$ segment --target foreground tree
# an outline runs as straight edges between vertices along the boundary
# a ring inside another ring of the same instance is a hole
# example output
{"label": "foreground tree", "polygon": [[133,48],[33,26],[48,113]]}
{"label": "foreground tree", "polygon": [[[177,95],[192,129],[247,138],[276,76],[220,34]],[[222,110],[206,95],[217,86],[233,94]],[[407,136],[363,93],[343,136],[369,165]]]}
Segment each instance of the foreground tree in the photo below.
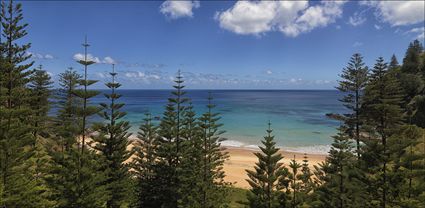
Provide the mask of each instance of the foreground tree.
{"label": "foreground tree", "polygon": [[390,160],[390,155],[388,143],[388,139],[397,129],[400,125],[403,119],[402,114],[402,109],[400,108],[402,96],[400,86],[393,73],[387,71],[387,66],[382,57],[379,57],[374,67],[371,75],[370,82],[365,91],[365,100],[366,104],[365,109],[367,112],[367,125],[371,127],[372,131],[368,134],[377,139],[367,140],[365,150],[369,154],[364,157],[365,163],[365,170],[373,170],[373,166],[377,168],[369,174],[377,176],[370,179],[377,181],[371,181],[366,184],[375,184],[377,187],[371,187],[371,190],[375,190],[375,198],[381,198],[380,203],[382,207],[386,207],[391,199],[388,198],[389,186],[396,186],[396,184],[388,184],[388,164]]}
{"label": "foreground tree", "polygon": [[111,208],[118,208],[122,205],[128,202],[128,196],[130,192],[130,186],[129,167],[125,163],[131,156],[132,152],[127,150],[130,143],[128,139],[131,134],[127,132],[130,127],[128,122],[121,119],[127,114],[119,110],[125,105],[116,101],[122,96],[115,91],[121,86],[114,80],[117,74],[115,71],[115,66],[113,63],[111,72],[112,82],[107,83],[106,86],[111,90],[111,94],[105,94],[105,96],[110,102],[109,104],[103,103],[100,104],[104,111],[100,115],[107,123],[99,123],[93,127],[97,134],[96,136],[92,136],[94,143],[94,149],[103,156],[102,160],[106,162],[101,166],[101,171],[106,174],[106,181],[104,182],[109,196],[106,202],[106,207]]}
{"label": "foreground tree", "polygon": [[184,128],[183,118],[186,113],[186,104],[189,100],[184,97],[185,94],[182,76],[179,71],[175,81],[174,90],[171,97],[168,99],[168,103],[160,123],[159,128],[160,139],[158,140],[159,144],[157,154],[158,158],[158,162],[156,165],[157,185],[159,193],[162,193],[158,201],[165,207],[177,207],[180,199],[182,199],[179,187],[181,186],[181,161],[183,153],[183,146],[185,139],[183,136]]}
{"label": "foreground tree", "polygon": [[213,111],[216,105],[212,103],[213,98],[209,92],[207,108],[207,112],[203,114],[199,120],[200,124],[201,152],[201,156],[199,159],[201,161],[201,170],[202,184],[200,193],[202,194],[201,205],[203,207],[220,207],[227,203],[226,189],[228,184],[224,180],[225,174],[223,170],[224,161],[228,158],[227,153],[223,152],[224,150],[221,146],[221,142],[225,140],[221,135],[225,132],[219,129],[222,125],[220,122],[220,114]]}
{"label": "foreground tree", "polygon": [[77,115],[80,121],[79,136],[76,144],[78,152],[76,153],[77,159],[76,171],[77,171],[74,192],[75,190],[75,199],[72,204],[73,207],[98,207],[103,205],[109,196],[105,190],[106,186],[104,184],[107,177],[105,172],[101,171],[102,163],[95,151],[87,145],[86,140],[90,133],[88,122],[88,119],[100,111],[100,108],[96,106],[90,105],[90,99],[99,94],[99,91],[90,90],[87,88],[97,82],[96,80],[89,80],[87,71],[89,66],[95,63],[94,61],[89,59],[87,51],[89,45],[86,37],[84,45],[84,55],[83,59],[76,61],[84,67],[84,73],[83,78],[79,80],[79,84],[83,89],[75,89],[73,92],[82,104],[76,108]]}
{"label": "foreground tree", "polygon": [[368,79],[368,69],[363,62],[363,58],[360,54],[356,53],[352,57],[346,68],[344,68],[343,73],[339,76],[343,79],[339,83],[338,90],[344,93],[344,97],[340,100],[343,104],[348,110],[348,112],[342,116],[347,133],[356,143],[356,148],[358,159],[360,155],[361,129],[364,122],[361,109],[363,102],[363,93],[367,83]]}
{"label": "foreground tree", "polygon": [[395,186],[391,186],[389,192],[394,200],[393,202],[396,206],[407,207],[418,207],[425,202],[424,194],[425,186],[425,173],[424,164],[425,154],[420,148],[420,143],[424,144],[424,134],[423,129],[413,125],[404,125],[395,133],[390,137],[388,142],[389,144],[391,154],[392,168],[389,177],[389,184],[396,184]]}
{"label": "foreground tree", "polygon": [[367,207],[366,205],[367,199],[365,195],[364,184],[362,184],[362,176],[357,166],[356,156],[353,153],[353,145],[346,133],[345,129],[340,128],[338,134],[333,137],[334,139],[329,154],[326,159],[326,165],[322,166],[324,174],[321,178],[323,184],[318,188],[314,194],[318,196],[318,201],[314,202],[313,204],[318,207],[331,207],[344,208]]}
{"label": "foreground tree", "polygon": [[155,166],[157,162],[157,152],[159,135],[158,134],[158,128],[153,122],[151,114],[146,114],[142,124],[140,127],[134,149],[135,153],[134,159],[132,163],[132,167],[136,180],[135,194],[134,205],[136,207],[142,208],[147,207],[159,207],[160,203],[158,200],[160,193],[157,192],[157,186],[155,178],[156,178]]}
{"label": "foreground tree", "polygon": [[30,98],[29,93],[30,92],[27,86],[29,78],[33,71],[29,69],[33,63],[28,61],[30,57],[27,50],[31,47],[29,43],[22,43],[22,40],[27,34],[26,30],[27,24],[22,23],[23,17],[21,4],[14,4],[11,0],[7,4],[3,1],[1,5],[1,12],[0,16],[1,24],[1,37],[4,38],[1,43],[0,54],[1,59],[0,80],[0,178],[1,187],[0,204],[1,207],[27,207],[40,205],[42,199],[37,188],[38,185],[34,179],[34,172],[30,170],[32,163],[29,159],[33,156],[34,150],[34,138],[32,132],[30,117],[34,114],[29,105]]}
{"label": "foreground tree", "polygon": [[286,187],[281,186],[282,182],[283,181],[287,180],[288,175],[288,171],[280,161],[283,157],[278,151],[280,149],[275,147],[274,137],[272,134],[271,124],[269,123],[267,134],[262,142],[264,146],[260,146],[261,152],[253,153],[257,156],[258,160],[254,169],[256,170],[246,170],[249,178],[247,180],[251,188],[249,193],[248,191],[248,203],[249,207],[264,208],[280,207],[285,206],[285,193],[281,191]]}
{"label": "foreground tree", "polygon": [[78,174],[79,152],[77,145],[77,140],[79,133],[79,121],[76,110],[81,103],[74,93],[78,86],[78,81],[82,77],[71,68],[58,75],[60,88],[56,97],[58,109],[58,113],[55,119],[54,127],[55,131],[53,144],[49,150],[49,154],[52,160],[51,167],[49,171],[50,177],[47,178],[48,185],[54,194],[50,197],[56,202],[54,206],[63,208],[70,207],[77,207],[78,197],[78,191],[76,182]]}

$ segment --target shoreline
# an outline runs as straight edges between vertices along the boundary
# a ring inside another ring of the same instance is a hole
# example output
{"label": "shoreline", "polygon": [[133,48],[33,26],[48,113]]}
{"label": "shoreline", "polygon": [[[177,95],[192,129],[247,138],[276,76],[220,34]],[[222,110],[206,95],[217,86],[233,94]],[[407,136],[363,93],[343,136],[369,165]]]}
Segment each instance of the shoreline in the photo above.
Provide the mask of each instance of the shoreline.
{"label": "shoreline", "polygon": [[[225,162],[223,168],[225,172],[225,181],[230,182],[236,187],[246,189],[250,187],[246,179],[248,178],[245,169],[253,169],[255,164],[259,159],[252,153],[258,152],[260,149],[226,146],[222,146],[225,148],[224,152],[228,152],[229,158]],[[280,150],[279,152],[284,157],[281,162],[283,162],[284,166],[288,165],[290,160],[295,156],[296,162],[302,163],[304,153],[288,151],[286,150]],[[325,161],[327,154],[307,154],[310,168],[314,168],[312,166]]]}
{"label": "shoreline", "polygon": [[[276,147],[281,149],[282,151],[287,152],[300,153],[305,154],[303,153],[314,155],[327,155],[331,148],[331,144],[321,144],[307,145],[285,146],[279,146],[277,143]],[[228,148],[239,148],[251,150],[259,150],[259,149],[258,145],[262,145],[261,144],[249,144],[236,140],[226,140],[221,142],[221,146]]]}
{"label": "shoreline", "polygon": [[[228,153],[229,158],[224,162],[223,170],[225,171],[225,181],[232,183],[236,187],[246,189],[251,188],[246,180],[248,178],[245,169],[253,169],[256,162],[258,162],[258,158],[253,154],[261,150],[258,147],[253,145],[235,147],[237,146],[230,146],[222,144],[223,151]],[[309,166],[312,170],[314,164],[316,165],[326,160],[327,153],[312,153],[304,152],[297,150],[298,151],[293,151],[281,148],[279,152],[284,157],[282,161],[285,167],[288,165],[290,160],[292,160],[295,154],[295,158],[298,163],[302,163],[303,158],[305,153],[307,153],[308,158],[309,162]],[[134,144],[130,144],[127,149],[130,150],[133,148]],[[134,140],[137,138],[132,136],[131,135],[130,140]],[[129,162],[133,159],[131,157],[125,162]]]}

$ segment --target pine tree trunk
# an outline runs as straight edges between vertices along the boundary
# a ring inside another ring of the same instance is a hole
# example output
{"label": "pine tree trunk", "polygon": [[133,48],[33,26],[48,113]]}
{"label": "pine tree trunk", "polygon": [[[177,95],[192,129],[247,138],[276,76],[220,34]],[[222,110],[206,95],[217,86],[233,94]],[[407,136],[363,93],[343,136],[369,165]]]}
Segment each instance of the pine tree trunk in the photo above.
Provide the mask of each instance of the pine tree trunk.
{"label": "pine tree trunk", "polygon": [[360,131],[359,127],[360,123],[359,118],[359,92],[360,91],[356,90],[356,111],[355,109],[356,116],[356,138],[357,152],[357,156],[359,160],[360,158]]}

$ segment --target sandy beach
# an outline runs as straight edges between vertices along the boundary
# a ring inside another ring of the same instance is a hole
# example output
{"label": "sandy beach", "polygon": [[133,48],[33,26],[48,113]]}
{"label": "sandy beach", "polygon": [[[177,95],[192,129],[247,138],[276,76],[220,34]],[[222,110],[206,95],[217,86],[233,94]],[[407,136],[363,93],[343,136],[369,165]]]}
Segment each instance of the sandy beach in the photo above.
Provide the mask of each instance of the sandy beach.
{"label": "sandy beach", "polygon": [[[225,181],[234,183],[234,186],[242,188],[250,188],[246,181],[247,177],[245,169],[253,169],[255,164],[258,160],[256,156],[253,153],[260,150],[234,147],[226,147],[226,151],[229,152],[229,159],[225,163],[224,168],[226,175]],[[295,156],[297,161],[301,163],[303,159],[304,153],[281,151],[281,153],[284,157],[283,161],[284,165],[288,165],[290,160]],[[326,155],[314,154],[308,154],[309,164],[311,166],[315,165],[325,160]]]}

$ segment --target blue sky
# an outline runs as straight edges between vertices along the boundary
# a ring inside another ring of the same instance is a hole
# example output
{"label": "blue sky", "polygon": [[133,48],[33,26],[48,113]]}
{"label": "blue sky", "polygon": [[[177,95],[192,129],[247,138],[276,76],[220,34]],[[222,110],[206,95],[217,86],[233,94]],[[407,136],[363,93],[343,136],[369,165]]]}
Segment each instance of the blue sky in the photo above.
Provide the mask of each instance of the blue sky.
{"label": "blue sky", "polygon": [[424,1],[402,2],[387,1],[383,2],[373,1],[356,2],[306,1],[279,2],[265,1],[200,1],[151,1],[23,1],[24,19],[29,25],[27,29],[29,34],[25,40],[33,43],[30,51],[37,66],[41,63],[56,81],[57,75],[70,66],[82,73],[82,67],[75,62],[83,51],[81,44],[86,34],[90,43],[89,54],[97,63],[89,68],[90,78],[101,80],[95,88],[104,88],[102,82],[109,80],[108,72],[111,68],[110,63],[116,63],[119,79],[125,89],[158,89],[170,88],[172,78],[179,69],[183,72],[188,88],[208,89],[332,89],[337,83],[338,75],[353,53],[360,52],[365,58],[367,65],[371,66],[379,55],[387,59],[394,53],[401,62],[408,43],[417,38],[424,41]]}

